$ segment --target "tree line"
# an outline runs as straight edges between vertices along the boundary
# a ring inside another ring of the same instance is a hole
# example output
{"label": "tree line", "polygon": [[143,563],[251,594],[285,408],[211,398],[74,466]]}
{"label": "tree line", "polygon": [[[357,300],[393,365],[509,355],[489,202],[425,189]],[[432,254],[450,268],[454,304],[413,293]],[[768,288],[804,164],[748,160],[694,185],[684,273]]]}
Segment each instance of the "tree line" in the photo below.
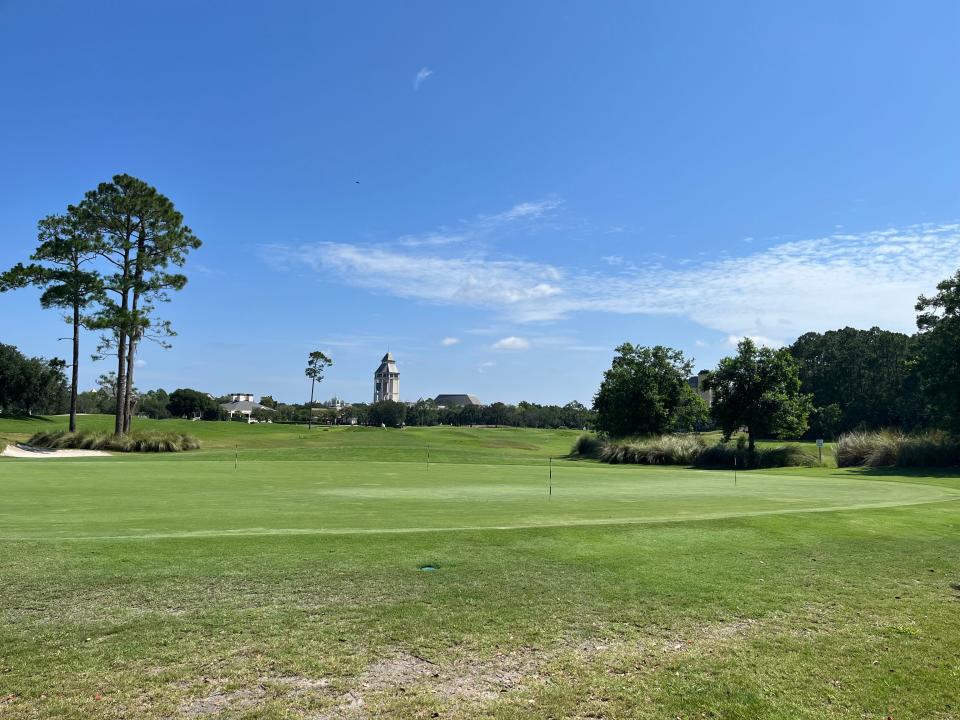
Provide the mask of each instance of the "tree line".
{"label": "tree line", "polygon": [[189,252],[202,245],[171,201],[148,183],[123,173],[87,192],[76,205],[68,205],[64,213],[47,216],[38,222],[38,245],[27,263],[20,263],[0,275],[0,292],[31,286],[42,288],[41,306],[65,312],[72,329],[72,352],[69,406],[69,430],[75,431],[79,399],[78,384],[81,328],[102,333],[94,358],[110,356],[116,359],[114,402],[115,435],[129,432],[134,411],[134,376],[137,352],[142,341],[151,340],[168,347],[168,339],[175,334],[169,322],[157,316],[158,305],[170,299],[169,292],[182,289],[188,280],[180,271]]}
{"label": "tree line", "polygon": [[[421,399],[413,403],[385,401],[370,404],[360,403],[337,408],[317,403],[291,404],[279,402],[269,395],[260,397],[259,403],[271,410],[255,410],[252,415],[255,420],[285,423],[352,424],[389,427],[450,425],[457,426],[479,425],[560,429],[593,429],[596,414],[576,400],[561,406],[521,402],[515,405],[499,402],[486,406],[438,407],[433,400]],[[211,398],[208,394],[193,389],[179,389],[169,394],[161,389],[138,394],[137,413],[156,419],[175,417],[199,417],[203,419],[226,419],[220,404],[230,402],[228,397]],[[81,406],[86,396],[98,410],[83,410],[91,412],[108,412],[111,405],[112,376],[101,376],[104,382],[98,390],[81,394]]]}
{"label": "tree line", "polygon": [[544,405],[523,401],[515,405],[498,402],[487,405],[472,405],[440,407],[431,399],[421,399],[410,404],[391,401],[383,401],[367,405],[353,405],[345,411],[357,420],[359,424],[394,427],[405,425],[414,426],[433,426],[437,425],[470,426],[476,425],[559,429],[563,428],[590,429],[594,426],[595,414],[579,402],[573,401],[562,406],[554,405]]}
{"label": "tree line", "polygon": [[757,437],[795,438],[806,437],[834,438],[847,431],[893,427],[908,430],[931,428],[960,433],[960,271],[939,283],[935,295],[919,297],[916,306],[918,331],[912,335],[874,328],[863,330],[851,328],[801,335],[791,346],[778,349],[759,347],[750,338],[739,342],[735,356],[724,358],[704,379],[703,388],[713,394],[710,408],[688,382],[694,364],[680,351],[661,346],[638,348],[627,342],[619,347],[594,399],[598,430],[614,438],[719,428],[726,437],[742,429],[747,432],[751,449]]}

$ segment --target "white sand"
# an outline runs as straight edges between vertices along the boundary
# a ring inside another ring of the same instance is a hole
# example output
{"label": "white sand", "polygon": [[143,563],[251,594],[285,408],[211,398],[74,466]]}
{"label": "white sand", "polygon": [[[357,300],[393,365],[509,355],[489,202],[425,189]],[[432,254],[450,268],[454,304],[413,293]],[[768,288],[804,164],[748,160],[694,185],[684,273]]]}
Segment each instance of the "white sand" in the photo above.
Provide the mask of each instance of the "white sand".
{"label": "white sand", "polygon": [[67,449],[55,450],[34,448],[21,445],[7,445],[1,454],[6,457],[44,459],[55,458],[90,457],[109,457],[110,453],[103,451]]}

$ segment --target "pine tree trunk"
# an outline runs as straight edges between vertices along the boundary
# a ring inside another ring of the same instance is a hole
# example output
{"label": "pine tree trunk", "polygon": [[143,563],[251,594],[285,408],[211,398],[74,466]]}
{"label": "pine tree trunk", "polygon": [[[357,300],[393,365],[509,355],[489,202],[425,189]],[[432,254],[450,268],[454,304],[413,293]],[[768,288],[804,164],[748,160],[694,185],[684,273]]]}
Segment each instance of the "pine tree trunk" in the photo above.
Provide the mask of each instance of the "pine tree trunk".
{"label": "pine tree trunk", "polygon": [[117,331],[117,348],[118,362],[116,399],[115,435],[123,434],[126,424],[125,420],[126,378],[126,353],[127,335],[125,328],[129,321],[130,249],[125,247],[124,255],[121,296],[121,311]]}
{"label": "pine tree trunk", "polygon": [[137,242],[137,252],[134,262],[134,277],[131,310],[131,333],[128,339],[126,380],[124,395],[124,432],[129,433],[132,423],[132,415],[133,403],[132,396],[136,349],[141,330],[137,313],[139,305],[141,287],[143,283],[146,246],[146,241],[144,223],[140,221]]}
{"label": "pine tree trunk", "polygon": [[312,409],[314,397],[315,378],[311,378],[311,389],[310,402],[308,408],[308,431],[312,429]]}
{"label": "pine tree trunk", "polygon": [[134,377],[136,342],[132,334],[128,340],[126,382],[124,402],[125,411],[124,422],[124,433],[130,433],[132,422],[132,413],[133,405],[132,392]]}
{"label": "pine tree trunk", "polygon": [[72,360],[71,385],[69,425],[69,432],[76,432],[77,399],[78,397],[78,370],[80,346],[79,333],[80,335],[80,308],[79,303],[75,302],[73,309],[73,337]]}
{"label": "pine tree trunk", "polygon": [[118,334],[118,346],[117,344],[118,365],[116,386],[115,421],[115,434],[119,435],[123,433],[125,423],[124,420],[124,411],[126,360],[126,333],[119,329]]}

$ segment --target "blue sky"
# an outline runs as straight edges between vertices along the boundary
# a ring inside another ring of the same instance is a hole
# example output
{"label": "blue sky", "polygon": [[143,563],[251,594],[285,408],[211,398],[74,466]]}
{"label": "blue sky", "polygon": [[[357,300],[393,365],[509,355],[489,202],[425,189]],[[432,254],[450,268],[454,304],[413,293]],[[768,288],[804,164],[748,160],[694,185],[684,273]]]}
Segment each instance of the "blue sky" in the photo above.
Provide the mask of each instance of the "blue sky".
{"label": "blue sky", "polygon": [[[374,368],[387,348],[399,359],[402,399],[470,391],[485,401],[589,402],[618,343],[671,344],[709,368],[746,334],[779,345],[807,330],[874,325],[911,331],[914,298],[960,267],[959,6],[955,3],[433,3],[17,3],[0,1],[0,67],[4,68],[0,133],[0,266],[24,260],[35,244],[35,224],[118,171],[140,176],[171,197],[204,244],[186,266],[191,282],[164,311],[180,333],[171,351],[145,346],[137,386],[252,392],[302,402],[309,390],[301,372],[308,352],[319,347],[335,358],[320,395],[369,401]],[[66,355],[65,326],[27,290],[0,296],[0,340],[37,355]],[[108,366],[85,362],[84,388]]]}

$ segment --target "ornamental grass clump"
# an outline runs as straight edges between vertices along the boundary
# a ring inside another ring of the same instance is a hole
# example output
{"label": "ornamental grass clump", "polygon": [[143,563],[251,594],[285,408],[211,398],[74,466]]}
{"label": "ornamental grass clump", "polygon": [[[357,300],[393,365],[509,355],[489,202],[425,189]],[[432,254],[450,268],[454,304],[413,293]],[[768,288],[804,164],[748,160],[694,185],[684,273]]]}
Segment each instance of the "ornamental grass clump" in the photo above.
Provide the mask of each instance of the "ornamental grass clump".
{"label": "ornamental grass clump", "polygon": [[839,467],[951,467],[960,465],[960,439],[938,431],[931,431],[907,435],[895,429],[870,432],[864,431],[845,433],[838,440],[835,453]]}
{"label": "ornamental grass clump", "polygon": [[708,446],[701,436],[677,434],[630,440],[606,441],[593,436],[586,435],[579,437],[570,453],[575,456],[587,457],[611,464],[672,465],[692,466],[706,468],[732,468],[736,466],[744,469],[801,466],[810,467],[818,464],[818,458],[800,446],[790,445],[771,447],[760,447],[751,453],[743,443],[719,443]]}
{"label": "ornamental grass clump", "polygon": [[600,443],[599,447],[591,457],[612,464],[681,465],[690,465],[705,447],[703,440],[697,436],[683,435],[664,435],[634,440]]}
{"label": "ornamental grass clump", "polygon": [[924,433],[908,435],[903,440],[898,458],[897,465],[901,467],[953,467],[960,466],[960,438],[955,437],[941,431],[930,431]]}
{"label": "ornamental grass clump", "polygon": [[603,440],[592,434],[582,434],[576,440],[571,450],[571,455],[589,458],[597,459],[605,444]]}
{"label": "ornamental grass clump", "polygon": [[73,433],[62,431],[48,431],[35,434],[25,443],[33,447],[48,449],[77,449],[122,452],[177,452],[193,450],[200,448],[200,442],[193,436],[182,433],[155,431],[136,431],[123,435],[113,435],[103,431],[83,430]]}
{"label": "ornamental grass clump", "polygon": [[718,443],[707,448],[696,459],[695,466],[705,468],[737,468],[747,469],[785,467],[811,467],[818,465],[818,458],[801,447],[794,445],[787,445],[771,447],[758,447],[752,453],[744,447],[728,443]]}

